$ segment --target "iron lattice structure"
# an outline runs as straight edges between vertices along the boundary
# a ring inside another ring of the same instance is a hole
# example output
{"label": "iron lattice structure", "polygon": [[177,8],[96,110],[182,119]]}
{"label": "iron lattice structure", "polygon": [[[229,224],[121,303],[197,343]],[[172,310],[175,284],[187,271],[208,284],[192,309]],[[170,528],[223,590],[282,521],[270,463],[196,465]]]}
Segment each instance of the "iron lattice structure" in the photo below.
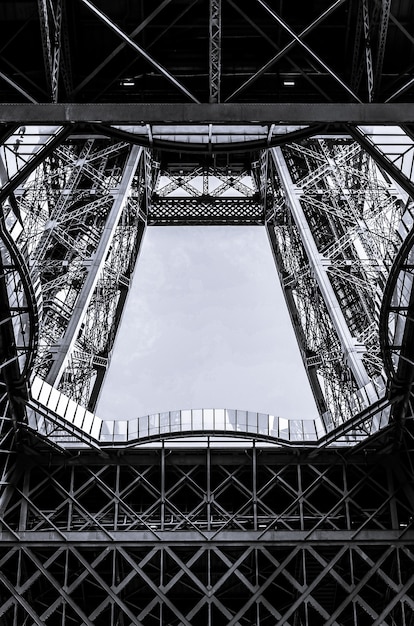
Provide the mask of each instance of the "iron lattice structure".
{"label": "iron lattice structure", "polygon": [[[73,0],[5,1],[0,4],[0,80],[2,84],[0,157],[0,622],[6,626],[190,626],[201,623],[211,626],[414,625],[414,498],[412,385],[414,356],[413,225],[413,5],[409,1],[345,0],[300,3],[256,0],[243,6],[231,0],[142,2]],[[100,420],[95,411],[147,225],[237,225],[265,227],[320,418],[311,422],[243,411],[208,410],[174,411],[127,420]]]}
{"label": "iron lattice structure", "polygon": [[409,527],[412,509],[400,472],[398,459],[388,454],[351,454],[346,460],[335,452],[326,452],[314,458],[270,451],[259,446],[247,451],[209,448],[184,452],[167,448],[107,456],[106,460],[93,455],[64,462],[53,454],[42,462],[35,457],[29,467],[26,455],[18,458],[19,477],[14,483],[3,518],[2,546],[0,552],[2,595],[1,610],[4,623],[103,624],[192,624],[196,623],[237,625],[296,624],[411,624],[414,607],[412,596],[414,552],[408,543],[413,532]]}

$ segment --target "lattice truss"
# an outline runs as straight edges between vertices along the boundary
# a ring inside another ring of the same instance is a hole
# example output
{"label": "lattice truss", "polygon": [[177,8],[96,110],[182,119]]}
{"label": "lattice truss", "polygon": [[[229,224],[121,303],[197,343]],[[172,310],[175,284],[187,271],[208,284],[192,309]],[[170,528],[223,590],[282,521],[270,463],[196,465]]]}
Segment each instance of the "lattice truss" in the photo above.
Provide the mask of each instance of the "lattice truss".
{"label": "lattice truss", "polygon": [[365,625],[413,624],[414,553],[412,549],[412,475],[390,456],[382,460],[373,453],[343,461],[339,455],[325,454],[315,459],[280,456],[261,450],[229,452],[209,450],[186,452],[166,450],[131,454],[124,461],[119,455],[66,461],[60,457],[21,458],[2,498],[0,565],[0,618],[5,626],[20,624],[88,625],[127,624],[151,626],[208,624],[240,626],[341,624]]}
{"label": "lattice truss", "polygon": [[[137,255],[145,221],[147,191],[146,187],[145,154],[142,149],[109,140],[78,136],[58,145],[47,155],[15,193],[16,211],[9,210],[8,226],[21,249],[30,260],[32,276],[40,276],[42,292],[42,321],[35,370],[80,404],[93,406],[106,368]],[[25,130],[18,136],[12,136],[2,149],[8,177],[21,167],[34,158],[42,137],[46,143],[54,136],[53,129],[47,128],[27,139]]]}
{"label": "lattice truss", "polygon": [[263,206],[250,169],[238,166],[222,166],[212,163],[189,168],[184,165],[167,165],[160,168],[148,216],[148,223],[159,225],[211,225],[250,225],[263,224]]}
{"label": "lattice truss", "polygon": [[383,394],[385,384],[379,350],[379,303],[395,253],[399,246],[398,226],[406,206],[406,198],[359,145],[351,140],[315,139],[273,150],[267,171],[263,164],[259,177],[267,176],[267,187],[262,183],[262,195],[266,193],[268,230],[292,319],[319,408],[325,416],[326,425],[338,424]]}

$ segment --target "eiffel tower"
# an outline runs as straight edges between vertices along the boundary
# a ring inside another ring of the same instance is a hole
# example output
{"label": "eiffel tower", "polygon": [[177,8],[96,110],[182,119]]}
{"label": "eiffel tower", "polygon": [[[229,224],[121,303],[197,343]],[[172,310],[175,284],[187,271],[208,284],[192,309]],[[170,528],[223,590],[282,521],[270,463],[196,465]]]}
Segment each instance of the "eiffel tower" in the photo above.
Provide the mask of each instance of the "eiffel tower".
{"label": "eiffel tower", "polygon": [[[334,626],[414,626],[414,471],[413,467],[414,277],[414,6],[407,0],[310,0],[306,3],[277,0],[164,0],[159,2],[122,0],[4,0],[0,4],[0,200],[0,623],[5,626]],[[180,410],[123,419],[101,420],[96,410],[146,228],[166,226],[248,225],[265,228],[309,383],[318,409],[318,419],[307,420],[229,409]]]}

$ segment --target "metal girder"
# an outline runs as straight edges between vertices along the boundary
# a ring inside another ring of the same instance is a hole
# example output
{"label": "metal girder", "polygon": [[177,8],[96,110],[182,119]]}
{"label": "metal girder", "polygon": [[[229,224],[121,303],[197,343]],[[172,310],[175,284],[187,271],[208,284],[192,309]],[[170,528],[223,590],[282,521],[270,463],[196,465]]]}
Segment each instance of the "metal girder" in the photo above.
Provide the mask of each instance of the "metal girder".
{"label": "metal girder", "polygon": [[[355,407],[362,399],[361,392],[366,399],[360,407],[361,412],[385,394],[385,374],[381,357],[379,334],[380,313],[377,304],[377,293],[383,293],[391,266],[390,259],[394,256],[400,243],[397,232],[402,216],[403,201],[368,155],[355,143],[344,139],[341,145],[332,143],[326,136],[269,150],[278,164],[275,171],[270,161],[267,177],[270,182],[267,191],[261,191],[266,200],[265,216],[271,244],[305,365],[320,413],[332,418],[337,427],[345,420],[352,419]],[[372,422],[382,421],[390,411],[386,401],[383,408],[378,408]],[[364,431],[365,418],[355,430]]]}
{"label": "metal girder", "polygon": [[355,337],[351,336],[348,325],[340,306],[326,269],[327,263],[319,251],[311,231],[301,204],[301,191],[294,183],[289,173],[286,162],[280,148],[273,148],[272,155],[295,222],[298,229],[308,258],[312,268],[311,272],[315,277],[327,306],[329,314],[339,338],[343,352],[356,380],[358,387],[365,387],[370,380],[362,361],[361,352],[357,351]]}
{"label": "metal girder", "polygon": [[7,76],[4,72],[0,71],[0,78],[9,84],[17,91],[25,97],[25,98],[33,103],[34,103],[38,102],[25,90],[14,80]]}
{"label": "metal girder", "polygon": [[109,18],[100,10],[88,0],[80,0],[87,7],[115,32],[132,48],[142,56],[164,76],[170,82],[193,102],[198,103],[198,99],[185,88],[173,75],[154,59],[140,46],[130,37],[125,33]]}
{"label": "metal girder", "polygon": [[345,123],[356,124],[393,124],[414,122],[414,105],[410,103],[387,104],[379,103],[362,104],[358,103],[305,103],[273,104],[233,103],[207,104],[164,104],[160,103],[144,104],[117,103],[117,104],[95,104],[59,103],[57,104],[0,104],[0,122],[4,123],[49,124],[65,124],[79,122],[120,124],[155,123],[165,125],[179,123],[188,125],[202,123],[238,124],[244,125],[265,123],[302,124],[322,123],[327,124]]}
{"label": "metal girder", "polygon": [[221,64],[221,0],[210,0],[209,11],[209,70],[209,103],[216,103],[220,102]]}
{"label": "metal girder", "polygon": [[380,12],[381,10],[376,59],[374,74],[374,94],[379,93],[381,84],[382,72],[384,60],[387,35],[390,18],[391,0],[382,0],[380,7]]}
{"label": "metal girder", "polygon": [[228,197],[220,198],[186,198],[176,199],[160,198],[152,202],[148,217],[148,225],[218,225],[225,224],[264,225],[264,215],[263,208],[260,202],[255,202],[250,199],[238,197],[234,198]]}
{"label": "metal girder", "polygon": [[[46,75],[50,91],[51,101],[55,103],[58,101],[58,92],[60,72],[62,38],[63,4],[63,0],[55,0],[55,3],[45,0],[38,0],[39,19],[40,21]],[[50,16],[49,13],[49,6],[50,8]]]}
{"label": "metal girder", "polygon": [[46,378],[47,382],[58,385],[59,382],[78,336],[81,324],[85,322],[85,316],[99,278],[104,266],[119,221],[126,202],[129,191],[140,159],[142,155],[142,148],[133,147],[127,163],[126,163],[123,177],[118,188],[112,191],[114,202],[105,224],[105,229],[100,238],[93,262],[90,267],[83,285],[77,299],[64,335],[61,340],[51,368]]}
{"label": "metal girder", "polygon": [[371,38],[371,28],[368,4],[368,0],[362,0],[362,16],[364,36],[364,51],[366,70],[367,80],[368,102],[372,102],[373,98],[374,84],[373,61],[372,55]]}

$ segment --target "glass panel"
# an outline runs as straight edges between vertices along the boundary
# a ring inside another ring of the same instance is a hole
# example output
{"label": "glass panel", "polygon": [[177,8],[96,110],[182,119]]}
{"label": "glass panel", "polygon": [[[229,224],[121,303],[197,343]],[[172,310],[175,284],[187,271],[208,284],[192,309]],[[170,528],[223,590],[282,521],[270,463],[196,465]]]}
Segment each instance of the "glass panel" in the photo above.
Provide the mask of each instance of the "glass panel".
{"label": "glass panel", "polygon": [[169,412],[164,412],[159,415],[160,432],[162,433],[166,433],[170,432],[170,416]]}
{"label": "glass panel", "polygon": [[269,416],[266,414],[259,413],[258,416],[258,432],[261,434],[268,435],[269,433]]}
{"label": "glass panel", "polygon": [[102,422],[101,433],[101,439],[104,441],[112,440],[113,433],[114,429],[114,421],[112,420],[105,420]]}
{"label": "glass panel", "polygon": [[52,389],[50,385],[44,382],[40,391],[38,399],[40,403],[41,403],[46,406]]}
{"label": "glass panel", "polygon": [[43,381],[40,377],[36,376],[35,376],[32,382],[31,389],[32,396],[34,399],[38,399],[42,386]]}
{"label": "glass panel", "polygon": [[137,438],[138,436],[138,418],[134,418],[136,419],[130,419],[128,422],[128,440],[132,440]]}
{"label": "glass panel", "polygon": [[251,432],[257,433],[257,413],[248,411],[248,431]]}
{"label": "glass panel", "polygon": [[74,418],[74,423],[77,427],[82,428],[83,422],[85,416],[86,410],[85,408],[78,405],[76,411]]}
{"label": "glass panel", "polygon": [[203,421],[202,410],[198,409],[192,411],[192,426],[193,430],[202,430],[203,428]]}
{"label": "glass panel", "polygon": [[148,434],[151,436],[158,435],[160,431],[160,419],[161,421],[163,415],[168,415],[168,413],[166,414],[154,414],[149,416],[148,418],[149,430]]}
{"label": "glass panel", "polygon": [[236,411],[234,410],[228,410],[226,411],[227,415],[227,420],[230,426],[230,430],[236,430]]}
{"label": "glass panel", "polygon": [[183,430],[191,430],[192,427],[191,422],[191,410],[185,410],[181,411],[181,426]]}
{"label": "glass panel", "polygon": [[181,429],[181,418],[180,411],[172,411],[170,413],[171,431],[174,432],[179,432]]}
{"label": "glass panel", "polygon": [[65,419],[73,423],[76,411],[79,405],[74,401],[70,399],[69,399],[65,415]]}
{"label": "glass panel", "polygon": [[83,428],[86,432],[91,433],[91,430],[93,422],[94,415],[90,411],[86,411],[83,426]]}
{"label": "glass panel", "polygon": [[304,420],[303,422],[304,438],[306,440],[315,440],[316,438],[316,433],[315,424],[313,420]]}
{"label": "glass panel", "polygon": [[119,420],[114,423],[114,440],[119,441],[126,441],[127,437],[127,421],[125,420]]}
{"label": "glass panel", "polygon": [[240,431],[246,431],[247,429],[247,412],[238,410],[236,412],[237,430]]}
{"label": "glass panel", "polygon": [[60,416],[65,417],[67,407],[69,402],[69,398],[63,394],[60,394],[60,398],[57,406],[56,411]]}
{"label": "glass panel", "polygon": [[279,437],[283,438],[284,439],[289,439],[289,424],[287,419],[285,418],[279,418]]}
{"label": "glass panel", "polygon": [[214,419],[215,417],[215,429],[218,430],[225,430],[225,411],[222,409],[216,409]]}
{"label": "glass panel", "polygon": [[214,413],[212,409],[206,409],[202,412],[204,413],[204,430],[213,430],[214,428]]}
{"label": "glass panel", "polygon": [[318,419],[314,421],[317,434],[318,438],[319,438],[325,435],[326,433],[326,431],[323,424],[321,419]]}
{"label": "glass panel", "polygon": [[100,434],[102,425],[102,420],[96,416],[95,416],[93,420],[93,422],[91,430],[91,436],[97,440],[101,439],[100,438]]}
{"label": "glass panel", "polygon": [[139,437],[146,437],[148,436],[148,432],[149,416],[138,417],[139,430],[138,433],[139,433]]}
{"label": "glass panel", "polygon": [[56,408],[61,395],[60,392],[56,389],[52,387],[50,395],[47,404],[48,408],[53,411],[56,411]]}

